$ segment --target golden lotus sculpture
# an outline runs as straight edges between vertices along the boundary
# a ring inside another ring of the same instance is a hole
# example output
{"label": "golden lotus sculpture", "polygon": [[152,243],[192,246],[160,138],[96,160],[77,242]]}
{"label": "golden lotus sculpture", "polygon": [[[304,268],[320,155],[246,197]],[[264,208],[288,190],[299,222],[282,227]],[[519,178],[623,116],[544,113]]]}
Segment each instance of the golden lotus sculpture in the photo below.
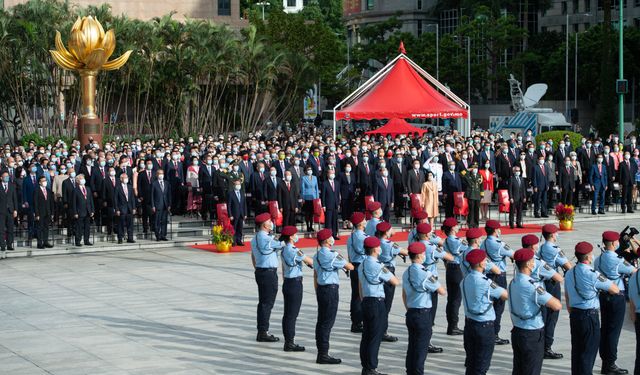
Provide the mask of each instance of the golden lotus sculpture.
{"label": "golden lotus sculpture", "polygon": [[[78,71],[81,78],[82,103],[80,116],[80,120],[94,120],[98,119],[95,109],[96,79],[100,70],[115,70],[121,68],[128,60],[132,52],[128,51],[118,58],[108,61],[115,49],[116,45],[115,34],[113,30],[105,31],[97,18],[88,17],[78,18],[72,27],[67,49],[63,43],[60,32],[56,30],[55,44],[56,50],[50,50],[53,59],[62,69]],[[92,125],[89,134],[96,130],[96,121],[84,121],[88,125]],[[96,134],[100,136],[102,124],[100,124]],[[79,127],[81,134],[83,129]]]}

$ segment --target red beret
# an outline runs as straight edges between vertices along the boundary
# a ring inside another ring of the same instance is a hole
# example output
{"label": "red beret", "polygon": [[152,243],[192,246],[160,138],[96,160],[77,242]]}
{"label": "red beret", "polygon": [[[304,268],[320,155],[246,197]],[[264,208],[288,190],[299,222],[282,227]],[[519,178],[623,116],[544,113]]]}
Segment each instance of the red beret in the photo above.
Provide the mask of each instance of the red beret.
{"label": "red beret", "polygon": [[291,236],[297,233],[297,228],[294,226],[285,226],[282,230],[281,234],[285,236]]}
{"label": "red beret", "polygon": [[468,240],[475,239],[482,237],[484,234],[482,229],[480,228],[470,228],[466,233],[466,237]]}
{"label": "red beret", "polygon": [[321,242],[326,240],[332,237],[332,231],[329,229],[321,229],[317,234],[317,240]]}
{"label": "red beret", "polygon": [[427,218],[428,218],[428,216],[426,212],[422,211],[418,211],[414,216],[415,219],[419,220],[423,220]]}
{"label": "red beret", "polygon": [[534,254],[533,250],[529,249],[520,249],[515,252],[514,256],[514,260],[517,261],[527,261],[533,258]]}
{"label": "red beret", "polygon": [[372,236],[368,237],[364,240],[364,247],[371,248],[379,247],[381,244],[380,240],[376,237]]}
{"label": "red beret", "polygon": [[500,229],[501,225],[499,221],[495,220],[487,220],[486,225],[485,223],[485,228],[493,229],[495,230]]}
{"label": "red beret", "polygon": [[370,202],[367,206],[367,210],[370,211],[374,211],[381,208],[381,206],[380,202]]}
{"label": "red beret", "polygon": [[590,243],[582,241],[584,242],[580,242],[575,245],[575,253],[578,254],[588,254],[593,251],[593,247]]}
{"label": "red beret", "polygon": [[602,235],[603,242],[604,241],[611,242],[618,241],[620,237],[619,233],[612,231],[605,231]]}
{"label": "red beret", "polygon": [[459,225],[458,224],[457,220],[453,217],[452,217],[445,219],[445,220],[442,225],[446,227],[452,228],[453,227],[457,225]]}
{"label": "red beret", "polygon": [[421,254],[425,252],[426,248],[426,247],[423,243],[419,242],[415,242],[408,246],[408,251],[413,254]]}
{"label": "red beret", "polygon": [[536,236],[532,234],[528,234],[528,235],[523,236],[521,240],[523,248],[524,247],[528,247],[539,243],[539,238]]}
{"label": "red beret", "polygon": [[383,222],[385,221],[378,223],[376,227],[376,230],[380,232],[386,232],[390,230],[391,228],[391,224],[388,222]]}
{"label": "red beret", "polygon": [[557,233],[559,229],[558,228],[556,225],[551,224],[547,224],[542,227],[542,233],[553,234],[553,233]]}
{"label": "red beret", "polygon": [[423,234],[427,234],[431,233],[431,225],[427,223],[418,224],[416,228],[418,233]]}
{"label": "red beret", "polygon": [[486,257],[486,252],[480,249],[475,249],[471,251],[466,255],[466,260],[471,264],[478,264],[482,262]]}
{"label": "red beret", "polygon": [[359,224],[365,220],[365,214],[360,212],[354,212],[351,216],[350,220],[353,225],[355,225]]}
{"label": "red beret", "polygon": [[256,224],[262,224],[270,220],[271,220],[271,215],[268,213],[263,213],[258,215],[257,215],[255,219]]}

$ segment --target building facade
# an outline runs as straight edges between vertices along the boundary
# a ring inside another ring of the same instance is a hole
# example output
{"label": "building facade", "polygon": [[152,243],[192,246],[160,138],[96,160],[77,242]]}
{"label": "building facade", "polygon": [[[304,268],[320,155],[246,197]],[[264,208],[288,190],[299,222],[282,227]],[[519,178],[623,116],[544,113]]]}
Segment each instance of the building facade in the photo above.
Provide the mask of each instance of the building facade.
{"label": "building facade", "polygon": [[288,13],[296,13],[301,11],[307,3],[307,0],[283,0],[283,7],[285,12]]}
{"label": "building facade", "polygon": [[[541,11],[539,17],[539,27],[538,31],[542,32],[549,31],[555,31],[565,33],[568,25],[570,33],[580,32],[584,31],[593,25],[603,22],[604,17],[603,0],[552,0],[550,8],[545,11]],[[631,26],[640,27],[640,0],[623,0],[623,16],[625,26]],[[619,1],[612,0],[611,7],[611,14],[612,22],[617,26],[619,15]]]}
{"label": "building facade", "polygon": [[[175,19],[182,20],[187,18],[212,20],[217,23],[227,24],[235,28],[241,28],[248,25],[248,21],[241,18],[240,13],[240,0],[183,0],[178,2],[174,1],[160,0],[140,0],[136,1],[126,0],[112,0],[108,2],[112,9],[112,14],[117,15],[124,14],[132,18],[146,20],[165,15],[175,11]],[[104,3],[104,0],[71,0],[71,2],[80,6],[86,6],[91,5],[98,6]],[[27,0],[4,0],[4,7],[9,8],[21,3],[27,2]]]}

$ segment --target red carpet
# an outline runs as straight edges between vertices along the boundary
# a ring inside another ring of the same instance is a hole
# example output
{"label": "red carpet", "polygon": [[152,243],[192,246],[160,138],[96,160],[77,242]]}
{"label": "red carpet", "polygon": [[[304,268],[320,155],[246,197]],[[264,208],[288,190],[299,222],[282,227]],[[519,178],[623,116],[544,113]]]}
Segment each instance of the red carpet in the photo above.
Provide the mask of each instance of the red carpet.
{"label": "red carpet", "polygon": [[[529,233],[539,234],[541,230],[542,226],[538,225],[525,225],[524,228],[517,228],[511,229],[507,227],[503,227],[501,230],[502,235],[530,234]],[[313,238],[300,238],[299,242],[295,245],[299,248],[304,249],[315,249],[317,246],[317,241]],[[246,241],[244,246],[235,246],[231,248],[230,253],[237,253],[248,252],[251,250],[250,241]],[[391,239],[396,242],[402,242],[407,240],[409,231],[401,231],[394,234]],[[193,245],[192,248],[211,252],[221,253],[213,246],[215,245],[203,244],[201,245]],[[343,235],[340,239],[336,241],[336,246],[342,246],[346,245],[348,235]],[[458,233],[458,237],[463,237],[466,232],[465,228]],[[439,230],[435,233],[439,236],[444,238],[444,234]]]}

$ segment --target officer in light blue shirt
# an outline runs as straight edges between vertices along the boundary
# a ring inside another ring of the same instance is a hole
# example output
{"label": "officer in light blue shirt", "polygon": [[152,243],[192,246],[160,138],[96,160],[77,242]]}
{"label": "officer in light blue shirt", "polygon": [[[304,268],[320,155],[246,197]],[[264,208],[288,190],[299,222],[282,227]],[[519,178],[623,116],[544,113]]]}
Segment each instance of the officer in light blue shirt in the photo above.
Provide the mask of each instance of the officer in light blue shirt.
{"label": "officer in light blue shirt", "polygon": [[427,221],[428,217],[427,213],[423,211],[418,211],[414,217],[415,221],[415,226],[411,230],[408,235],[408,239],[407,240],[409,246],[413,243],[418,241],[418,238],[417,225],[421,224]]}
{"label": "officer in light blue shirt", "polygon": [[545,307],[558,311],[562,308],[560,301],[552,296],[535,280],[531,276],[536,264],[534,249],[524,248],[515,252],[514,257],[518,271],[508,287],[510,311],[512,320],[514,326],[511,337],[514,356],[513,361],[513,374],[540,374],[544,357],[544,340],[541,339],[544,333],[544,321],[542,312]]}
{"label": "officer in light blue shirt", "polygon": [[432,333],[432,304],[431,297],[434,292],[444,296],[445,291],[438,281],[436,276],[423,267],[426,246],[420,242],[413,242],[408,248],[411,264],[403,274],[403,301],[407,310],[406,317],[406,324],[408,329],[409,341],[406,358],[406,374],[423,374],[425,362]]}
{"label": "officer in light blue shirt", "polygon": [[475,249],[466,254],[466,260],[470,265],[470,272],[466,275],[461,283],[461,289],[463,297],[466,318],[464,332],[464,346],[466,354],[465,364],[468,370],[478,374],[486,374],[489,369],[495,343],[494,321],[496,317],[492,300],[499,299],[505,300],[509,297],[507,291],[486,277],[484,273],[486,266],[486,253],[479,249]]}
{"label": "officer in light blue shirt", "polygon": [[297,352],[304,351],[306,347],[296,344],[294,340],[295,336],[296,321],[300,310],[303,293],[302,264],[312,267],[314,261],[293,245],[298,241],[297,230],[295,226],[285,226],[281,232],[281,240],[286,244],[281,255],[283,262],[283,282],[282,291],[284,299],[284,313],[282,321],[283,333],[285,340],[284,351],[291,352]]}
{"label": "officer in light blue shirt", "polygon": [[339,278],[338,274],[342,270],[352,271],[354,268],[352,264],[348,262],[337,252],[331,249],[335,241],[332,235],[332,230],[324,228],[317,233],[317,237],[319,249],[313,259],[315,281],[318,311],[318,320],[316,326],[316,344],[318,352],[316,363],[321,364],[337,364],[341,363],[341,359],[332,357],[328,354],[329,350],[329,341],[331,330],[335,322],[338,307],[339,297]]}
{"label": "officer in light blue shirt", "polygon": [[367,209],[371,212],[372,217],[367,223],[365,228],[365,232],[367,236],[375,236],[376,230],[377,225],[381,222],[382,213],[381,204],[378,202],[371,202],[367,205]]}
{"label": "officer in light blue shirt", "polygon": [[462,335],[463,331],[458,327],[459,315],[459,310],[461,303],[461,295],[459,286],[463,276],[461,269],[462,255],[463,251],[467,248],[467,243],[462,241],[456,236],[458,232],[459,228],[457,220],[452,217],[445,219],[442,225],[442,230],[446,236],[442,246],[444,250],[453,257],[453,260],[445,262],[446,270],[447,303],[446,307],[447,327],[447,335]]}
{"label": "officer in light blue shirt", "polygon": [[277,252],[283,249],[285,245],[283,242],[275,240],[270,234],[274,227],[269,214],[266,213],[256,216],[255,220],[258,230],[256,235],[251,242],[252,261],[255,269],[255,277],[258,288],[259,301],[257,311],[257,327],[258,333],[256,341],[261,342],[274,342],[279,341],[279,338],[269,334],[269,321],[272,309],[274,305],[278,287],[277,267],[279,266],[279,260]]}
{"label": "officer in light blue shirt", "polygon": [[[572,268],[573,264],[569,261],[564,253],[557,245],[559,227],[552,224],[543,225],[542,231],[542,235],[545,241],[540,247],[538,254],[541,259],[557,272],[561,269],[568,270]],[[543,309],[544,322],[545,326],[545,359],[562,359],[563,355],[552,350],[552,346],[554,341],[555,329],[559,317],[559,313],[550,309]],[[557,278],[544,281],[545,289],[554,297],[561,300],[561,285]]]}
{"label": "officer in light blue shirt", "polygon": [[636,272],[630,277],[628,285],[629,287],[628,293],[630,301],[630,313],[632,321],[634,321],[636,337],[636,342],[635,371],[636,375],[640,370],[640,272]]}
{"label": "officer in light blue shirt", "polygon": [[[388,239],[391,237],[391,224],[387,222],[380,222],[376,228],[376,237],[381,241],[381,252],[378,259],[394,276],[395,274],[396,261],[395,258],[399,255],[405,256],[409,254],[406,249],[403,249],[393,242]],[[391,309],[395,293],[395,285],[387,283],[384,285],[386,312],[389,313]],[[398,340],[398,338],[387,334],[386,327],[383,340],[387,342],[394,342]]]}
{"label": "officer in light blue shirt", "polygon": [[395,286],[399,285],[399,281],[379,260],[381,241],[375,237],[367,237],[364,242],[365,251],[367,255],[358,269],[362,297],[363,317],[363,331],[360,346],[360,356],[363,374],[377,374],[379,348],[388,324],[388,314],[386,310],[384,285],[389,284]]}
{"label": "officer in light blue shirt", "polygon": [[594,268],[609,280],[613,282],[621,292],[615,295],[600,294],[601,319],[600,354],[604,368],[610,373],[622,373],[615,363],[617,358],[617,349],[620,335],[624,320],[626,305],[625,297],[623,292],[625,289],[622,277],[633,274],[637,270],[615,252],[619,246],[619,233],[611,231],[605,231],[602,236],[604,247],[602,254],[594,260]]}
{"label": "officer in light blue shirt", "polygon": [[[533,256],[534,266],[530,274],[531,279],[536,283],[536,286],[540,286],[544,288],[544,282],[550,280],[559,283],[563,282],[563,277],[544,261],[539,258],[535,255],[538,249],[539,238],[531,233],[522,237],[521,242],[523,248],[528,249],[534,252],[534,258]],[[518,271],[517,266],[515,271]]]}
{"label": "officer in light blue shirt", "polygon": [[570,315],[571,339],[571,362],[572,374],[592,374],[593,367],[600,342],[600,326],[599,313],[600,303],[598,298],[599,291],[613,295],[617,294],[621,291],[616,285],[591,267],[593,256],[593,246],[587,242],[578,242],[575,247],[575,253],[578,264],[565,274],[565,297]]}
{"label": "officer in light blue shirt", "polygon": [[[514,251],[510,249],[508,245],[498,238],[501,225],[499,221],[495,220],[487,220],[485,227],[487,237],[480,247],[485,250],[489,259],[500,269],[501,274],[490,274],[487,276],[498,285],[504,288],[507,288],[506,275],[506,257],[513,258]],[[494,328],[495,328],[495,337],[496,345],[504,345],[509,344],[509,340],[500,338],[499,334],[501,326],[501,319],[505,306],[505,302],[499,299],[494,301],[494,307],[496,316]]]}
{"label": "officer in light blue shirt", "polygon": [[363,329],[362,322],[362,311],[359,287],[359,279],[357,270],[359,266],[365,258],[364,241],[367,236],[364,231],[366,223],[365,214],[360,212],[354,212],[351,216],[350,220],[354,229],[347,241],[347,246],[349,261],[354,265],[354,270],[349,272],[351,288],[350,316],[351,320],[351,331],[355,333],[361,333]]}
{"label": "officer in light blue shirt", "polygon": [[[468,245],[463,249],[460,257],[462,261],[461,266],[461,270],[464,278],[471,270],[471,266],[467,260],[466,261],[466,256],[472,251],[480,248],[481,240],[483,233],[482,228],[471,228],[466,232],[466,237]],[[501,272],[497,266],[492,263],[489,259],[486,259],[486,266],[483,271],[486,274],[492,273],[496,274],[500,274]]]}

